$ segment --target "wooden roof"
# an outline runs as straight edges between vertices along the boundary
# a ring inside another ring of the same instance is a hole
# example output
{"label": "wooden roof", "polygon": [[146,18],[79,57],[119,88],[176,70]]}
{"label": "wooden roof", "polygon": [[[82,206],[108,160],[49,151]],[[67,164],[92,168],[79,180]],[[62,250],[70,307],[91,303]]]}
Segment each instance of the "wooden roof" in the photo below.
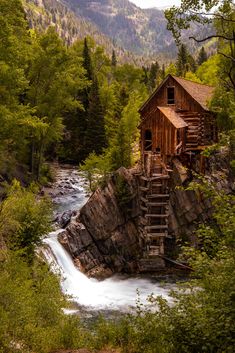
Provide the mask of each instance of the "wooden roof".
{"label": "wooden roof", "polygon": [[203,109],[208,110],[207,103],[212,97],[214,91],[214,87],[198,83],[178,77],[174,76],[172,76],[190,95],[191,97],[201,105]]}
{"label": "wooden roof", "polygon": [[172,108],[168,107],[159,107],[159,106],[157,107],[162,114],[178,129],[179,128],[183,128],[188,126],[188,125]]}
{"label": "wooden roof", "polygon": [[161,83],[155,90],[147,100],[141,107],[138,112],[144,111],[143,110],[157,93],[166,82],[170,76],[171,77],[175,80],[175,81],[179,83],[184,90],[197,102],[200,104],[203,109],[208,111],[207,103],[212,97],[214,91],[214,87],[198,83],[182,78],[177,77],[169,74]]}

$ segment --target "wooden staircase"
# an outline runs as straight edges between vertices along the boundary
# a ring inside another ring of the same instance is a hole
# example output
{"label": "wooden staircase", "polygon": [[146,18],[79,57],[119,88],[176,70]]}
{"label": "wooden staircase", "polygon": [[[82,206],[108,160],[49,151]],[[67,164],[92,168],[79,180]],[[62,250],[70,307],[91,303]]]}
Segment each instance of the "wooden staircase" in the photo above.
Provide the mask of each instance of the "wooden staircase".
{"label": "wooden staircase", "polygon": [[188,124],[187,134],[186,143],[186,151],[194,150],[195,149],[199,146],[201,138],[202,138],[201,133],[202,129],[201,126],[202,122],[202,118],[199,113],[193,112],[185,112],[180,115],[183,120]]}
{"label": "wooden staircase", "polygon": [[144,220],[144,230],[146,247],[144,257],[140,262],[140,267],[146,271],[150,271],[157,267],[164,267],[164,261],[160,257],[164,255],[165,251],[164,246],[164,241],[166,237],[169,237],[168,230],[169,200],[168,179],[169,181],[169,171],[163,163],[159,154],[149,153],[150,162],[148,162],[149,170],[145,169],[145,173],[139,177],[140,206]]}

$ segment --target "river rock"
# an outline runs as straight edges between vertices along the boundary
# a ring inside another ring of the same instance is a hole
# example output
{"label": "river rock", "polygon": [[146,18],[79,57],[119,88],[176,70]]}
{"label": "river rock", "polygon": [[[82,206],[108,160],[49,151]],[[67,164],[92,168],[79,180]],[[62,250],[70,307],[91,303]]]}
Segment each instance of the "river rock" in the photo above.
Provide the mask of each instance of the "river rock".
{"label": "river rock", "polygon": [[65,228],[69,223],[72,217],[76,215],[76,212],[74,211],[69,210],[67,211],[66,211],[60,215],[57,216],[56,221],[61,228]]}

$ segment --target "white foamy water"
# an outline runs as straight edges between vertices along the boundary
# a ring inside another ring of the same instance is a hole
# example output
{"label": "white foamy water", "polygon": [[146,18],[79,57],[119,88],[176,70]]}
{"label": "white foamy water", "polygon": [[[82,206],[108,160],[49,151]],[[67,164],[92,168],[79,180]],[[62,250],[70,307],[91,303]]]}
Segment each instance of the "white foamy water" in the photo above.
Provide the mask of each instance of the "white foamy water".
{"label": "white foamy water", "polygon": [[[139,293],[139,298],[142,303],[147,303],[147,297],[153,293],[155,295],[161,295],[164,299],[171,300],[168,294],[173,285],[162,286],[158,283],[148,278],[135,277],[129,278],[122,278],[117,276],[101,281],[88,278],[76,268],[70,256],[57,240],[58,234],[64,230],[60,229],[51,233],[44,239],[44,243],[48,245],[49,249],[43,248],[44,254],[53,271],[61,273],[61,286],[64,293],[70,295],[75,302],[90,309],[116,309],[125,311],[129,308],[135,306],[137,297],[137,289]],[[60,177],[64,178],[68,181],[70,174],[72,174],[73,178],[74,194],[65,195],[60,197],[61,204],[59,205],[60,209],[66,210],[70,198],[73,200],[72,205],[75,209],[75,200],[77,200],[76,207],[78,210],[83,205],[86,199],[83,181],[75,171],[66,170],[60,173]],[[58,184],[56,185],[63,185],[63,182]]]}

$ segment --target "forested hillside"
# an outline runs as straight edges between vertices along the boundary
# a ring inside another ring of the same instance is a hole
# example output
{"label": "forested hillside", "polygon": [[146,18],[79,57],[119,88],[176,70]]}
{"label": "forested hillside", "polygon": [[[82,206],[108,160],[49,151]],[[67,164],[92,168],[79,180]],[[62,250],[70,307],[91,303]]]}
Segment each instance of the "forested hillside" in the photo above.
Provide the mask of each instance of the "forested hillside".
{"label": "forested hillside", "polygon": [[150,57],[145,57],[123,49],[121,45],[117,45],[112,39],[112,38],[106,35],[97,27],[95,23],[84,17],[83,17],[81,12],[75,14],[64,2],[55,0],[45,0],[41,1],[35,0],[24,0],[23,3],[30,27],[42,32],[46,30],[49,26],[53,26],[60,37],[64,40],[67,45],[71,45],[75,40],[82,39],[86,36],[89,36],[93,38],[97,44],[102,46],[107,54],[111,56],[113,50],[115,50],[117,56],[121,63],[125,63],[126,62],[135,64],[140,66],[152,61]]}
{"label": "forested hillside", "polygon": [[[164,16],[164,12],[156,8],[150,9],[140,9],[128,0],[105,0],[91,1],[63,0],[76,14],[81,15],[95,23],[99,29],[101,31],[114,40],[114,43],[120,45],[125,49],[140,55],[157,55],[158,59],[165,58],[171,59],[175,57],[177,50],[172,34],[166,29],[167,23]],[[190,50],[194,51],[198,46],[187,38],[191,35],[195,35],[199,33],[202,35],[211,32],[211,27],[204,28],[199,25],[192,25],[189,30],[183,32],[183,41],[190,46]]]}
{"label": "forested hillside", "polygon": [[[155,60],[149,65],[136,66],[132,63],[121,61],[122,52],[117,53],[115,45],[107,51],[110,42],[89,23],[77,18],[62,5],[51,0],[37,1],[36,5],[30,1],[12,0],[0,0],[0,182],[1,186],[0,223],[0,353],[50,353],[66,349],[87,348],[93,350],[108,349],[123,353],[193,353],[204,352],[233,353],[235,344],[234,337],[235,265],[234,250],[235,204],[234,195],[221,190],[199,175],[187,188],[195,191],[199,200],[205,194],[212,204],[213,213],[209,222],[201,223],[195,236],[195,248],[188,247],[183,238],[180,247],[180,258],[191,267],[192,276],[182,289],[173,294],[173,305],[162,298],[150,297],[151,309],[137,302],[136,314],[121,315],[121,319],[111,322],[103,318],[84,322],[76,316],[65,315],[63,309],[68,307],[68,298],[62,295],[58,277],[52,274],[37,249],[45,235],[52,230],[53,209],[51,201],[40,192],[42,186],[53,180],[50,166],[51,162],[69,163],[84,171],[92,191],[98,186],[102,189],[110,175],[120,167],[132,168],[139,159],[139,107],[169,73],[215,87],[215,93],[208,105],[217,118],[219,133],[218,143],[203,150],[203,157],[214,159],[220,151],[227,151],[230,164],[228,176],[234,185],[235,147],[235,42],[234,35],[235,9],[232,1],[201,1],[209,12],[217,5],[217,11],[209,17],[216,30],[214,38],[218,52],[212,56],[207,43],[193,55],[188,46],[180,41],[180,31],[192,21],[200,22],[203,9],[197,1],[186,0],[179,9],[173,8],[166,13],[169,27],[178,41],[177,58],[168,66]],[[142,12],[125,1],[110,2],[104,1],[115,11],[115,23],[124,24],[130,16],[142,16]],[[127,202],[129,196],[121,178],[117,190],[121,206]],[[97,2],[81,1],[81,10],[88,18],[94,11],[89,6],[97,6]],[[132,26],[130,38],[124,33],[127,42],[135,37]],[[124,3],[127,7],[127,14],[123,14],[120,7]],[[144,44],[149,45],[153,39],[153,33],[148,32],[150,39]],[[144,11],[153,17],[160,12]],[[74,7],[78,1],[65,1]],[[159,27],[157,41],[162,38]],[[155,22],[152,17],[151,28],[155,28]],[[148,35],[146,31],[142,38],[144,42]],[[98,10],[96,20],[101,18]],[[137,52],[143,47],[141,42]],[[123,207],[122,212],[130,212]]]}
{"label": "forested hillside", "polygon": [[[102,45],[107,53],[110,54],[114,48],[117,55],[122,62],[130,62],[140,66],[153,61],[156,56],[160,63],[175,59],[177,48],[173,37],[170,31],[166,29],[167,23],[163,11],[152,9],[143,10],[128,1],[123,2],[117,1],[110,1],[106,2],[98,1],[94,2],[45,0],[41,1],[35,0],[25,0],[24,4],[31,28],[32,27],[45,30],[50,25],[55,26],[56,30],[63,39],[69,44],[88,35],[92,36],[95,40],[97,44]],[[191,53],[197,52],[201,45],[189,40],[189,36],[201,34],[202,35],[213,32],[211,25],[205,27],[195,24],[189,30],[183,31],[183,40],[188,46]],[[215,52],[215,43],[212,41],[207,44],[208,50],[211,54]]]}

